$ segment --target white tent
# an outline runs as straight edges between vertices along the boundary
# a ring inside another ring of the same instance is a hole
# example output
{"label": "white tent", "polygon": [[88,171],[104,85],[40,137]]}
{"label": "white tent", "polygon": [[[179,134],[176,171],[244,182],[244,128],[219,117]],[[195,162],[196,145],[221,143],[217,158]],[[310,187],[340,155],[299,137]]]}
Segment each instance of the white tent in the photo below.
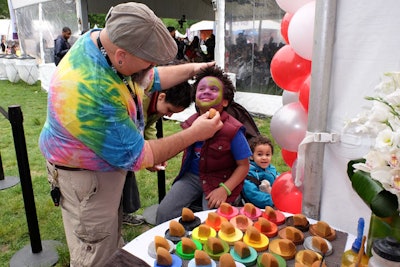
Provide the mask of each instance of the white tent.
{"label": "white tent", "polygon": [[[322,174],[314,179],[322,179],[321,218],[345,230],[355,233],[358,217],[369,218],[371,212],[352,189],[346,170],[348,161],[363,156],[369,148],[369,140],[343,132],[343,126],[345,121],[361,111],[361,107],[367,104],[364,96],[373,95],[374,87],[378,84],[383,73],[389,71],[398,71],[400,67],[400,52],[398,48],[400,41],[400,30],[397,26],[400,22],[400,18],[396,12],[400,7],[400,2],[393,0],[389,0],[382,4],[371,2],[366,6],[363,0],[351,1],[340,0],[335,3],[323,3],[317,0],[316,25],[313,60],[312,81],[311,90],[309,124],[308,131],[324,131],[340,134],[340,142],[333,144],[325,145],[325,151],[320,155],[310,148],[306,168],[309,175],[316,166],[322,166],[316,175]],[[315,121],[326,120],[326,129],[316,126]],[[334,23],[333,31],[328,30],[330,23]]]}
{"label": "white tent", "polygon": [[6,40],[11,40],[13,36],[12,37],[12,33],[11,20],[7,19],[0,19],[0,35],[4,35],[6,36]]}
{"label": "white tent", "polygon": [[[215,34],[215,23],[214,21],[204,20],[191,25],[190,27],[187,34],[189,41],[192,41],[195,35],[196,36],[201,37],[201,31],[213,31]],[[204,50],[206,50],[205,46],[203,45]]]}
{"label": "white tent", "polygon": [[190,30],[191,32],[203,30],[214,30],[215,28],[215,23],[214,21],[204,20],[199,22],[198,22],[192,25],[191,24]]}
{"label": "white tent", "polygon": [[59,1],[49,0],[10,0],[14,11],[18,34],[19,41],[22,53],[34,57],[39,65],[39,80],[41,80],[42,89],[47,90],[52,74],[55,70],[54,59],[54,41],[61,31],[64,26],[70,27],[72,31],[72,35],[69,41],[72,43],[78,38],[81,31],[78,18],[81,14],[80,1],[66,0]]}

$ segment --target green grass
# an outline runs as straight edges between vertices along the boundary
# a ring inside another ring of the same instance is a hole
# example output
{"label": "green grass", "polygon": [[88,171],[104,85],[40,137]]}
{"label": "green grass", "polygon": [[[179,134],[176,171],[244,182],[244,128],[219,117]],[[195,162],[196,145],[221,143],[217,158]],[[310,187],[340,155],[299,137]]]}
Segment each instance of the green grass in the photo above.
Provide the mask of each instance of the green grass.
{"label": "green grass", "polygon": [[[49,194],[50,187],[47,181],[45,161],[38,147],[38,138],[46,117],[46,109],[47,93],[41,89],[40,82],[30,86],[22,82],[14,84],[7,81],[0,81],[0,107],[7,111],[10,106],[15,105],[20,106],[23,114],[23,125],[29,162],[30,171],[41,240],[55,240],[64,244],[58,248],[59,261],[56,266],[69,266],[69,257],[64,234],[60,208],[54,207]],[[17,185],[0,191],[0,266],[8,266],[11,259],[17,252],[26,246],[30,246],[30,240],[20,182]],[[19,176],[11,125],[4,116],[0,114],[0,150],[4,172],[6,179],[10,176]],[[145,208],[158,203],[157,175],[145,170],[137,173],[138,182],[142,207],[137,213],[142,214]],[[182,154],[178,155],[169,161],[166,173],[166,185],[168,190],[179,169]],[[151,226],[145,225],[133,227],[123,225],[123,235],[126,242],[133,239]],[[282,159],[279,147],[275,144],[275,155],[272,163],[277,167],[278,171],[283,172],[289,169]],[[178,122],[165,120],[163,124],[165,136],[170,135],[180,130]],[[270,118],[257,117],[255,120],[261,132],[271,137],[269,133]]]}

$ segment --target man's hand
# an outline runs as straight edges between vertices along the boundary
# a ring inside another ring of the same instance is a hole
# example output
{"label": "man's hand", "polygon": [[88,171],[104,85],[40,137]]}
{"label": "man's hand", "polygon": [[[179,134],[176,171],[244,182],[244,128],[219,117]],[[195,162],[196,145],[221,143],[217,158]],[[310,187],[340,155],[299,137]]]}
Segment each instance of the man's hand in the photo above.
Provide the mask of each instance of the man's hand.
{"label": "man's hand", "polygon": [[194,122],[190,128],[193,132],[194,135],[196,135],[198,141],[202,141],[210,138],[219,130],[223,127],[223,124],[220,119],[220,114],[218,111],[213,118],[209,118],[209,112],[207,112],[197,118]]}
{"label": "man's hand", "polygon": [[166,161],[162,163],[154,166],[153,167],[145,168],[149,171],[154,172],[162,170],[165,170],[167,166],[167,162]]}
{"label": "man's hand", "polygon": [[208,67],[215,66],[216,62],[214,61],[210,62],[208,62],[198,63],[194,64],[194,70],[193,68],[194,75],[195,75],[201,71],[202,70],[206,69]]}

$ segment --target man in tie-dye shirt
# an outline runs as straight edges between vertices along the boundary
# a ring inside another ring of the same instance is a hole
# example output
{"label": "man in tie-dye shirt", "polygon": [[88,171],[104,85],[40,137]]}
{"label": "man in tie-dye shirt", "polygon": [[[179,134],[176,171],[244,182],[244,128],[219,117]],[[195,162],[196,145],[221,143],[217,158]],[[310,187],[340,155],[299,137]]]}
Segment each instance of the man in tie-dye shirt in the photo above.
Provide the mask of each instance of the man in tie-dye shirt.
{"label": "man in tie-dye shirt", "polygon": [[39,141],[40,148],[47,161],[48,178],[53,188],[52,196],[56,203],[58,197],[62,212],[64,227],[70,255],[70,266],[102,266],[123,243],[120,232],[121,224],[121,196],[127,170],[134,171],[159,164],[169,159],[194,142],[207,139],[222,127],[219,114],[212,119],[208,119],[208,114],[204,114],[189,128],[166,138],[145,141],[143,137],[143,120],[142,99],[144,91],[152,92],[171,87],[192,77],[202,69],[215,63],[184,64],[175,66],[153,67],[158,64],[165,64],[174,58],[177,51],[176,44],[159,18],[144,4],[130,2],[118,5],[112,8],[107,16],[105,29],[90,30],[78,40],[69,51],[58,66],[52,78],[48,94],[48,113]]}

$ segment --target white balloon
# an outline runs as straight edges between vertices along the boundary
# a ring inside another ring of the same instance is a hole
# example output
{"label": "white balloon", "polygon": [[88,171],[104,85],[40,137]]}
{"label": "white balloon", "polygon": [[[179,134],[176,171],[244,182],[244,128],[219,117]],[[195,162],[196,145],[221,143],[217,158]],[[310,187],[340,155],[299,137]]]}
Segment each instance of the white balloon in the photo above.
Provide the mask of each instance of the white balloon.
{"label": "white balloon", "polygon": [[297,152],[299,145],[304,138],[306,134],[308,117],[307,113],[299,101],[298,102],[290,103],[282,107],[276,111],[271,120],[270,127],[271,134],[276,142],[280,147],[293,152]]}
{"label": "white balloon", "polygon": [[298,92],[294,92],[286,90],[284,90],[282,96],[282,105],[285,105],[294,102],[298,102],[299,100],[299,96]]}
{"label": "white balloon", "polygon": [[285,11],[293,14],[300,8],[306,4],[315,0],[276,0],[277,3],[280,8]]}
{"label": "white balloon", "polygon": [[293,16],[290,22],[288,29],[288,36],[289,42],[294,51],[301,57],[308,60],[312,60],[312,55],[314,39],[314,33],[315,11],[315,1],[313,1],[308,3],[299,9]]}

